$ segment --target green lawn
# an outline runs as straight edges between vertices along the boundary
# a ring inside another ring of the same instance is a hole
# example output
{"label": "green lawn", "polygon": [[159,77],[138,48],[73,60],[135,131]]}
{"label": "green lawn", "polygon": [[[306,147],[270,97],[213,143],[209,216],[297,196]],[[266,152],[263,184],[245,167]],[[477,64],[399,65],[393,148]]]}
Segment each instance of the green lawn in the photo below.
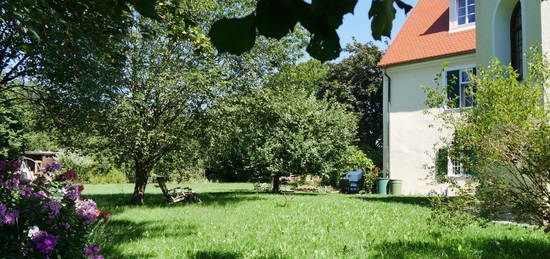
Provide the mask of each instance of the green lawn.
{"label": "green lawn", "polygon": [[203,202],[199,204],[166,205],[159,189],[150,184],[147,189],[146,206],[138,207],[125,205],[134,187],[128,184],[108,185],[87,185],[83,195],[95,199],[100,207],[111,212],[112,216],[105,229],[95,236],[95,241],[99,243],[106,258],[544,258],[550,255],[550,237],[541,231],[529,228],[492,224],[485,228],[471,226],[459,232],[448,234],[438,234],[437,227],[426,223],[430,213],[426,199],[421,197],[405,197],[299,193],[291,196],[252,192],[252,184],[195,184],[189,185],[198,192]]}

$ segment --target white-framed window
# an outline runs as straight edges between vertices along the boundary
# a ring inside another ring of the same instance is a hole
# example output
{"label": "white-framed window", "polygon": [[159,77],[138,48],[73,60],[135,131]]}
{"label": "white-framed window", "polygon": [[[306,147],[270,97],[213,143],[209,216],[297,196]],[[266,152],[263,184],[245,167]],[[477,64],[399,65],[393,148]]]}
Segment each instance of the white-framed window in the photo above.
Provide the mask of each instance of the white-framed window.
{"label": "white-framed window", "polygon": [[459,98],[460,104],[460,108],[463,108],[472,107],[474,103],[474,98],[472,94],[472,89],[470,89],[470,83],[469,73],[472,73],[471,69],[467,70],[460,70],[459,92],[460,96]]}
{"label": "white-framed window", "polygon": [[[459,154],[457,158],[449,154],[449,148],[441,148],[437,150],[435,162],[436,175],[440,177],[465,177],[478,175],[470,168],[468,168],[462,163],[469,160],[471,164],[470,166],[476,163],[475,155],[473,155],[466,157],[462,154]],[[465,158],[469,158],[466,161]]]}
{"label": "white-framed window", "polygon": [[475,0],[450,0],[449,17],[449,23],[450,33],[459,31],[464,30],[475,28],[476,18],[476,5]]}
{"label": "white-framed window", "polygon": [[476,17],[475,18],[476,11],[475,4],[475,0],[457,0],[457,21],[458,25],[463,25],[473,23],[475,23]]}
{"label": "white-framed window", "polygon": [[447,97],[449,101],[448,106],[450,108],[466,108],[474,106],[474,97],[473,95],[474,89],[471,88],[470,74],[476,74],[476,69],[474,65],[470,65],[465,67],[452,69],[447,70],[446,77],[447,93]]}
{"label": "white-framed window", "polygon": [[464,165],[459,161],[451,159],[449,159],[449,165],[448,176],[456,177],[465,175],[465,172]]}

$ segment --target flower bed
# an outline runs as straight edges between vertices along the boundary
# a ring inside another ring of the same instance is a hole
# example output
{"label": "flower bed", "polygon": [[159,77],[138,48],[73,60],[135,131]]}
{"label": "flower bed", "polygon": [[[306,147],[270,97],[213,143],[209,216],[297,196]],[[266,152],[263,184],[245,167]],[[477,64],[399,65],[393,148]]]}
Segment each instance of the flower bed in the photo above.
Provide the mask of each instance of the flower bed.
{"label": "flower bed", "polygon": [[[33,181],[22,179],[22,175],[18,171],[20,164],[16,162],[9,163],[0,160],[0,258],[80,258],[99,259],[104,257],[99,254],[99,246],[88,244],[88,236],[96,226],[106,220],[109,216],[109,212],[101,212],[93,200],[80,198],[83,186],[73,184],[77,178],[76,172],[69,170],[62,174],[58,174],[54,182],[47,177],[40,177]],[[52,175],[62,169],[58,163],[47,167],[48,173]]]}

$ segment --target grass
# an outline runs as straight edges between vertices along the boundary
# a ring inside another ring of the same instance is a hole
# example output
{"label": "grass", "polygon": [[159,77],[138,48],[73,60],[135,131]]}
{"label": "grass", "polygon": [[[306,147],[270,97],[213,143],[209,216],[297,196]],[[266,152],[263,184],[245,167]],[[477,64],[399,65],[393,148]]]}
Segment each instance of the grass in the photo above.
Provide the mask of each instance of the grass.
{"label": "grass", "polygon": [[448,233],[428,223],[430,212],[426,198],[420,197],[405,197],[365,195],[318,194],[300,193],[291,196],[252,192],[252,184],[200,184],[190,185],[199,195],[203,202],[199,204],[166,205],[159,189],[151,185],[147,187],[146,205],[141,207],[126,205],[134,186],[127,184],[87,185],[83,195],[95,199],[100,207],[112,213],[110,220],[93,238],[102,246],[102,253],[109,258],[310,258],[547,258],[550,253],[550,237],[539,230],[523,227],[491,224],[485,228],[471,226],[459,231]]}

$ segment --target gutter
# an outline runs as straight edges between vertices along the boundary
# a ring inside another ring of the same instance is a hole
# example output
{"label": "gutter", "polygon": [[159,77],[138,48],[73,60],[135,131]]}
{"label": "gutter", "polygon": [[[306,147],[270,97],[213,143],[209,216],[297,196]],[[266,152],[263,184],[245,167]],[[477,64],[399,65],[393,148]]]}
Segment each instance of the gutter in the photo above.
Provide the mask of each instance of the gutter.
{"label": "gutter", "polygon": [[390,160],[391,158],[390,153],[390,134],[389,136],[390,130],[390,121],[391,101],[391,78],[387,73],[387,68],[384,68],[384,74],[388,80],[387,99],[387,147],[388,153],[387,151],[388,156],[387,163],[387,170],[384,170],[384,177],[388,179],[390,178],[390,171],[391,165]]}

